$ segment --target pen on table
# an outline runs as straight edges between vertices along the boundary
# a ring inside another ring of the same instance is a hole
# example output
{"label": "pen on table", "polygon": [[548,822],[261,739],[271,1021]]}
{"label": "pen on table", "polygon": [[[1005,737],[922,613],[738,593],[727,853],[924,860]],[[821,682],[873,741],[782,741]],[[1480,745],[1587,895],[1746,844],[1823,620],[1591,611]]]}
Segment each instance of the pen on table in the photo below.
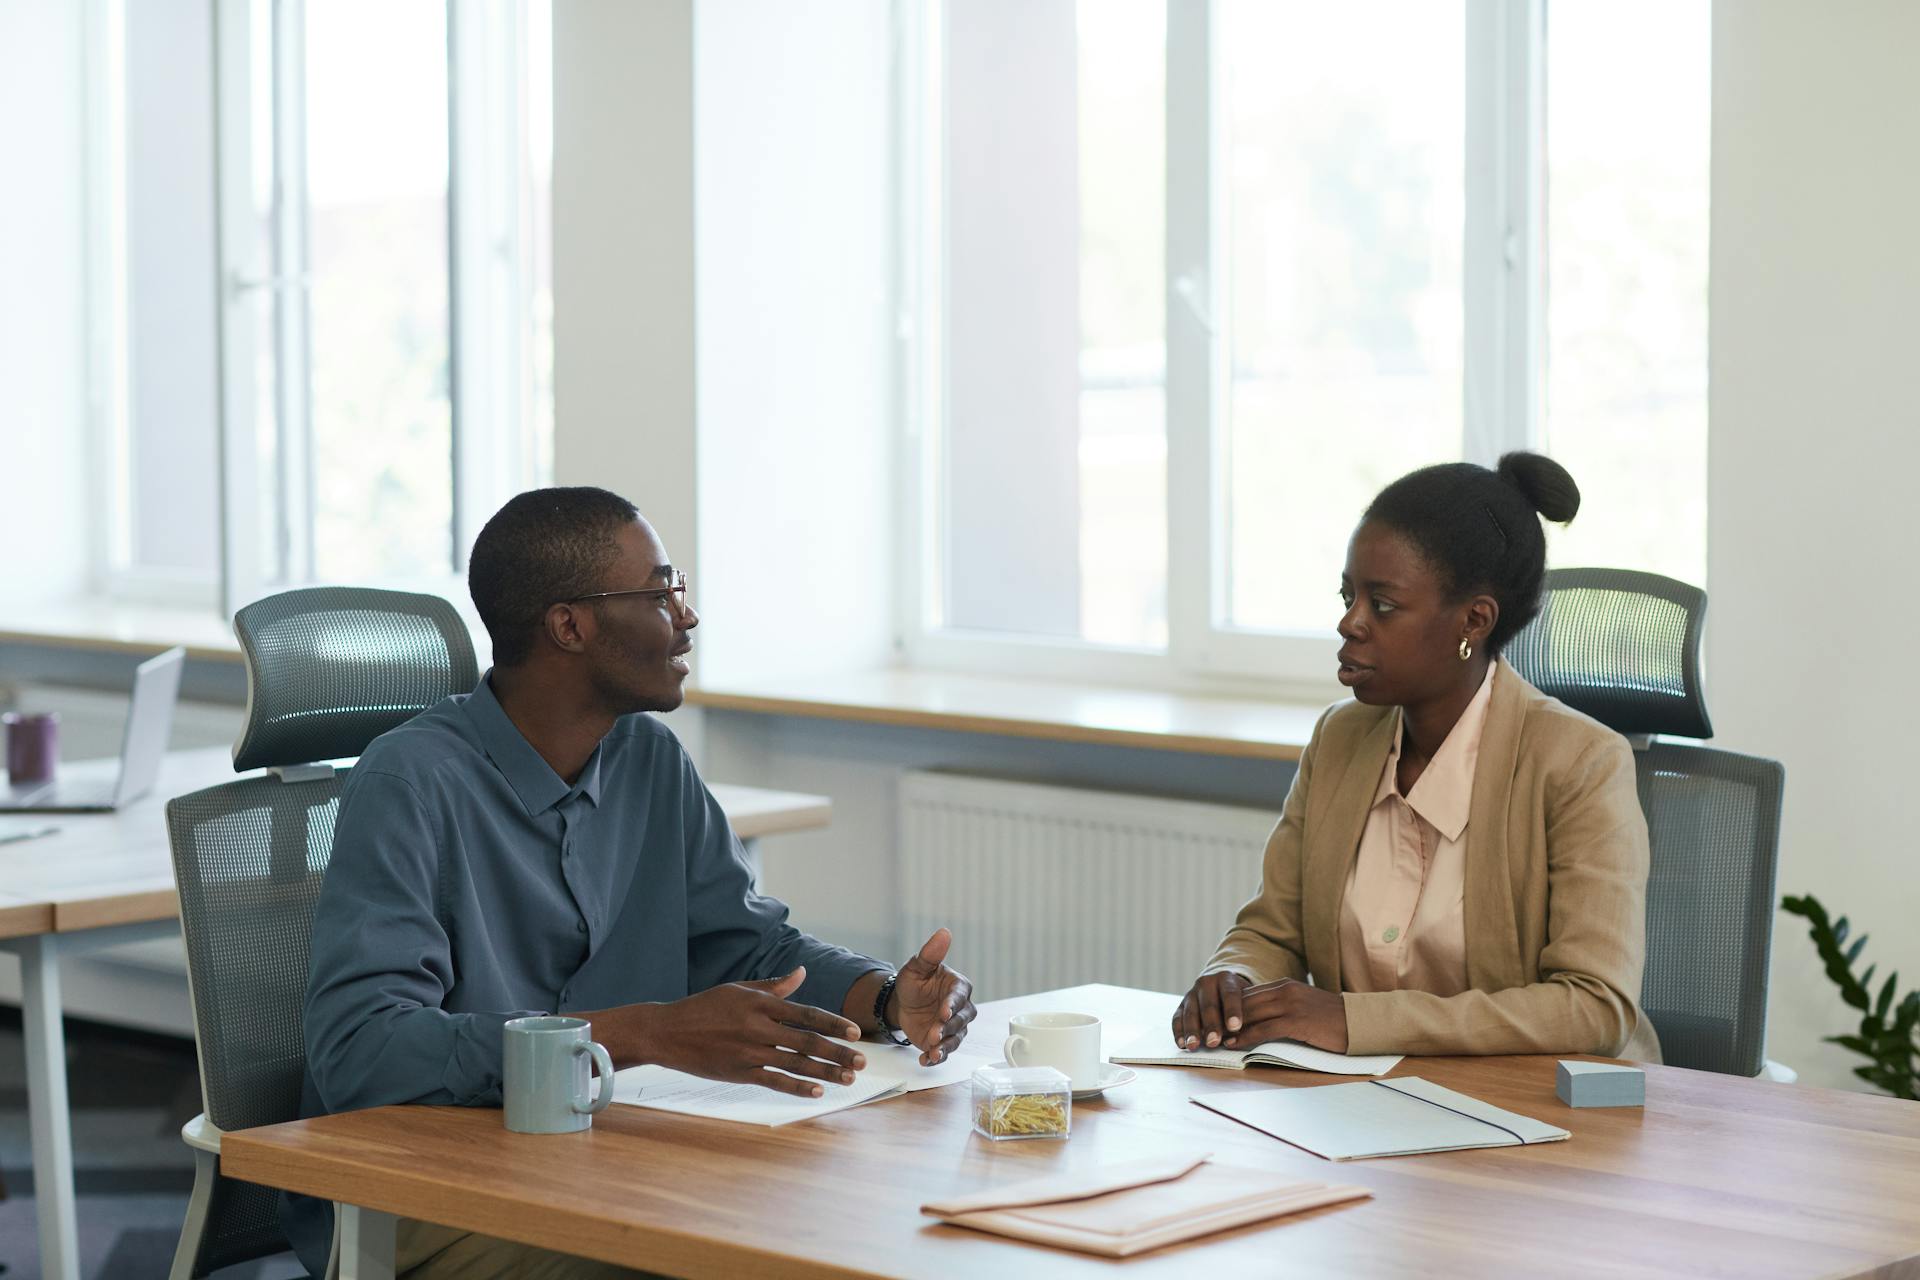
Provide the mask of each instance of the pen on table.
{"label": "pen on table", "polygon": [[61,827],[55,825],[45,825],[40,827],[13,831],[0,832],[0,844],[4,844],[29,840],[58,833]]}

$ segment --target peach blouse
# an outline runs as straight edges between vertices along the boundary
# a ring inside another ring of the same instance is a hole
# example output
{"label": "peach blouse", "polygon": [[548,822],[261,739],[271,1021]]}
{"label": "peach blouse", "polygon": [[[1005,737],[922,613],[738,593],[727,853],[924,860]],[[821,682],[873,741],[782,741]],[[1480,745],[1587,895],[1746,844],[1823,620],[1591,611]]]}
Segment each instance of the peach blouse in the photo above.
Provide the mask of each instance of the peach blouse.
{"label": "peach blouse", "polygon": [[1407,796],[1400,794],[1397,773],[1404,733],[1404,713],[1397,711],[1394,736],[1348,879],[1340,915],[1341,976],[1345,991],[1380,992],[1410,989],[1447,997],[1468,990],[1463,908],[1467,827],[1477,758],[1497,663],[1490,664],[1485,680]]}

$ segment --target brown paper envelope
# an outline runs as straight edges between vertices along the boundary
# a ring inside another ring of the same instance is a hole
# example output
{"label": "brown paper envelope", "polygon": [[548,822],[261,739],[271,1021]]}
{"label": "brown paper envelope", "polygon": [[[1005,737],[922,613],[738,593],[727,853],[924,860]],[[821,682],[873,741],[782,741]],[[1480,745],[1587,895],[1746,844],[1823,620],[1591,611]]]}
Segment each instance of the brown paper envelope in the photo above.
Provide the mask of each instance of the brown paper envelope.
{"label": "brown paper envelope", "polygon": [[1368,1189],[1291,1179],[1266,1171],[1208,1163],[1202,1159],[1139,1161],[1087,1173],[1031,1179],[993,1191],[922,1207],[952,1224],[1107,1256],[1126,1256],[1253,1222],[1369,1196]]}

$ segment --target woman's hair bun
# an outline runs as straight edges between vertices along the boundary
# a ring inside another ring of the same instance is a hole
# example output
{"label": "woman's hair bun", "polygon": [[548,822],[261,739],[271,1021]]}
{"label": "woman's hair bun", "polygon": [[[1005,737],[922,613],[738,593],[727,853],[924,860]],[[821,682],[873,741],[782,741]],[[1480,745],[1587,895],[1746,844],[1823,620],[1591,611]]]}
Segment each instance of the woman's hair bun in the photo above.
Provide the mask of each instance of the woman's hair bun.
{"label": "woman's hair bun", "polygon": [[1518,489],[1542,518],[1561,524],[1571,521],[1579,509],[1581,497],[1579,489],[1569,472],[1562,465],[1545,455],[1524,451],[1514,451],[1501,456],[1496,472],[1502,480]]}

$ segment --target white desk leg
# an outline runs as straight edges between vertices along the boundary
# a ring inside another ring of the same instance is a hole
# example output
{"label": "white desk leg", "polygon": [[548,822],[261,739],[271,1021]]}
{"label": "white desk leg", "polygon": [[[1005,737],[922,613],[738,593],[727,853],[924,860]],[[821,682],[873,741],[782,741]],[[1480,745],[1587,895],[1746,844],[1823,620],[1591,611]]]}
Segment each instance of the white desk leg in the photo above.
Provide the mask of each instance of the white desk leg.
{"label": "white desk leg", "polygon": [[394,1280],[396,1230],[397,1220],[394,1215],[345,1204],[336,1204],[340,1231],[339,1280]]}
{"label": "white desk leg", "polygon": [[41,1274],[49,1280],[78,1280],[79,1272],[71,1133],[59,976],[57,935],[48,934],[19,940],[16,948],[21,959],[24,1037]]}
{"label": "white desk leg", "polygon": [[759,891],[762,874],[762,864],[758,837],[745,839],[741,842],[751,879],[751,887]]}

